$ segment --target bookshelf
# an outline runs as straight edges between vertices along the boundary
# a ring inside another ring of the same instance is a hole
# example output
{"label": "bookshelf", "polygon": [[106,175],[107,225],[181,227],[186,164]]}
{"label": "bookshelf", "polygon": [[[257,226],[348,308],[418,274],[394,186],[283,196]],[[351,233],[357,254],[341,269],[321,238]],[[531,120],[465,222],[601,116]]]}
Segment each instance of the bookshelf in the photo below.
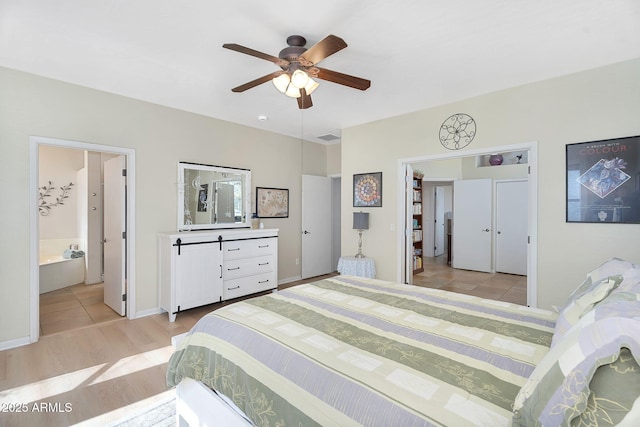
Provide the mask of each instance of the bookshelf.
{"label": "bookshelf", "polygon": [[424,271],[423,266],[423,218],[422,214],[423,208],[423,190],[422,183],[423,174],[414,172],[413,179],[413,273],[415,274]]}

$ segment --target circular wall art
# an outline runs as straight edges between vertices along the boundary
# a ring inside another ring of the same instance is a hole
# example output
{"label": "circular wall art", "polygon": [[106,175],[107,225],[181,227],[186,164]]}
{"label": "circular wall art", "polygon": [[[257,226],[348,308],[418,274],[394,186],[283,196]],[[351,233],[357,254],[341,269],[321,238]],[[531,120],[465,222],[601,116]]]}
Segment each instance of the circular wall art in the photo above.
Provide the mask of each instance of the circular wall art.
{"label": "circular wall art", "polygon": [[465,147],[471,143],[476,134],[476,124],[473,118],[466,114],[462,113],[455,113],[445,120],[441,126],[439,133],[439,138],[442,145],[446,148],[452,150],[457,150]]}
{"label": "circular wall art", "polygon": [[354,174],[353,179],[353,189],[354,193],[353,204],[354,207],[382,207],[382,172],[375,172],[377,173]]}

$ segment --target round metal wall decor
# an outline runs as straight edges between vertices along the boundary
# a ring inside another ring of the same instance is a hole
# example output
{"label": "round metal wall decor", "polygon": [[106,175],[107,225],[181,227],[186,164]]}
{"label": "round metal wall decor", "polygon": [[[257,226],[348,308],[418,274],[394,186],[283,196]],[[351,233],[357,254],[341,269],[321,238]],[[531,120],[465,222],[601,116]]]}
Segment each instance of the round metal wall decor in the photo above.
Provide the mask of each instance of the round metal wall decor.
{"label": "round metal wall decor", "polygon": [[446,148],[452,150],[457,150],[465,147],[471,143],[476,134],[476,124],[473,118],[466,114],[462,113],[455,113],[445,120],[441,126],[439,133],[439,138],[442,145]]}

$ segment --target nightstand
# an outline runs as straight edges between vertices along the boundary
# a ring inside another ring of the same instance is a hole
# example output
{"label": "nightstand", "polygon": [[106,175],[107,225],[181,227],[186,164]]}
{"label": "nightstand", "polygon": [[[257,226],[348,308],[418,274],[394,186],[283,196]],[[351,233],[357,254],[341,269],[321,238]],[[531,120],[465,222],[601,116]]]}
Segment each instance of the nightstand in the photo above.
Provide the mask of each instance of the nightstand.
{"label": "nightstand", "polygon": [[348,257],[340,257],[339,260],[337,269],[340,274],[345,275],[350,275],[371,278],[375,278],[376,273],[374,260],[368,257],[362,258],[357,258],[353,256]]}

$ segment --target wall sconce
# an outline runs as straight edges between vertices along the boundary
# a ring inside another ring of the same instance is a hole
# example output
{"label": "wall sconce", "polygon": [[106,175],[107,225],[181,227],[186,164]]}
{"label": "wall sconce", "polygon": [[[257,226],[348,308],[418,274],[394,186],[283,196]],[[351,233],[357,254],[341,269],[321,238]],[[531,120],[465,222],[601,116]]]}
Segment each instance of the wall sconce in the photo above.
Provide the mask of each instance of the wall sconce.
{"label": "wall sconce", "polygon": [[363,230],[367,230],[369,227],[369,213],[359,212],[353,212],[353,229],[358,230],[359,236],[358,249],[358,253],[354,256],[357,258],[365,258],[362,252],[362,234]]}

